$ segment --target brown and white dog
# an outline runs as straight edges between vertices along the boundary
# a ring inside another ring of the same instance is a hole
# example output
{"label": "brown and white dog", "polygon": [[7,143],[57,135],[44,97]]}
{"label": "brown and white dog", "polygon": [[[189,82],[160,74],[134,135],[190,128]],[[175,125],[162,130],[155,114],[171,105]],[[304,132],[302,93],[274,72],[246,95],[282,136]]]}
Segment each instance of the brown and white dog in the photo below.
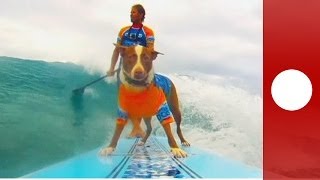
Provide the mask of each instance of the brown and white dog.
{"label": "brown and white dog", "polygon": [[[174,84],[166,77],[154,73],[152,62],[156,59],[158,52],[146,47],[138,45],[129,47],[116,45],[123,59],[123,63],[120,73],[120,78],[121,84],[119,88],[119,95],[118,99],[119,105],[119,117],[117,120],[116,128],[112,140],[108,147],[104,148],[100,151],[100,155],[107,155],[112,153],[116,147],[118,141],[126,122],[130,119],[133,125],[133,129],[130,135],[135,136],[139,135],[143,137],[141,144],[145,143],[150,135],[152,130],[151,123],[151,117],[156,115],[162,125],[167,136],[171,151],[175,157],[186,157],[187,153],[180,149],[175,140],[172,133],[170,123],[176,121],[177,133],[183,146],[190,146],[183,136],[180,126],[181,124],[181,113],[179,107],[178,96]],[[142,117],[144,119],[147,129],[146,133],[141,129],[140,124]]]}

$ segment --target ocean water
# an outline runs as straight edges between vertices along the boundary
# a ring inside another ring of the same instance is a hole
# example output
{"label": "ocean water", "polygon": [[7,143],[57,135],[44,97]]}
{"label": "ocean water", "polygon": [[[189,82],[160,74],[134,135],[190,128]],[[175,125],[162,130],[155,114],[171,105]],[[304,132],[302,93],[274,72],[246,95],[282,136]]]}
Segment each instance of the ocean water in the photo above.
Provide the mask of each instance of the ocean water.
{"label": "ocean water", "polygon": [[[56,62],[48,62],[36,60],[28,60],[6,57],[0,57],[0,177],[18,177],[106,144],[111,138],[115,124],[117,105],[117,88],[114,79],[103,80],[88,87],[82,95],[73,95],[72,90],[79,87],[100,77],[101,73],[88,72],[85,67],[76,64]],[[206,76],[198,74],[189,75],[173,74],[167,74],[176,85],[180,101],[183,116],[182,129],[186,138],[191,144],[253,166],[262,167],[262,96],[230,83],[227,79],[215,76]],[[159,136],[164,134],[156,120],[152,121]],[[124,135],[131,129],[127,127]]]}

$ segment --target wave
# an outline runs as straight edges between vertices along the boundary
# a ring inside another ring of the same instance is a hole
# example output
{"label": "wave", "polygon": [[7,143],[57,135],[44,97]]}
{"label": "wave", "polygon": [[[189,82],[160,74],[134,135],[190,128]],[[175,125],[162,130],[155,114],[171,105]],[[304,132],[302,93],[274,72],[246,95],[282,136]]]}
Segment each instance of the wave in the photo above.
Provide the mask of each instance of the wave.
{"label": "wave", "polygon": [[[0,160],[3,164],[0,177],[18,177],[40,168],[105,144],[111,137],[115,124],[117,105],[117,88],[114,78],[109,78],[86,88],[84,93],[80,96],[73,95],[72,90],[100,77],[101,73],[92,71],[88,72],[85,67],[70,63],[63,63],[28,60],[6,57],[0,57]],[[231,158],[236,159],[251,165],[261,167],[262,155],[262,97],[232,84],[226,78],[218,76],[209,76],[205,78],[200,74],[185,75],[177,74],[167,74],[176,85],[181,104],[183,118],[182,127],[186,138],[194,145]],[[164,133],[159,129],[159,134]],[[159,127],[159,123],[154,125]]]}

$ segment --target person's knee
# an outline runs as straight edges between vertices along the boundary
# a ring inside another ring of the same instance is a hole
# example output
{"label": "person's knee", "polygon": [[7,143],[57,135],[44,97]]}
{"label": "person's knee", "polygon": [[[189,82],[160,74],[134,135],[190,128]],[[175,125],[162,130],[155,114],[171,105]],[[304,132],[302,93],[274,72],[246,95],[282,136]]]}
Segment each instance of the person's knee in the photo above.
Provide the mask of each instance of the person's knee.
{"label": "person's knee", "polygon": [[152,127],[150,126],[149,128],[148,126],[146,132],[149,133],[153,132],[152,131]]}

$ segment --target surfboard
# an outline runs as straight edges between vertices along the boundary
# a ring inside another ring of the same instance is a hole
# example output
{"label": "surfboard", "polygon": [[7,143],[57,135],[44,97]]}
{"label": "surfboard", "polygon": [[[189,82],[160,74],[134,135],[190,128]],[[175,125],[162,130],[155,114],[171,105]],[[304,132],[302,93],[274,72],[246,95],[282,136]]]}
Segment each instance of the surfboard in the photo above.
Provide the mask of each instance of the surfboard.
{"label": "surfboard", "polygon": [[182,148],[188,153],[188,157],[184,158],[174,158],[171,153],[166,138],[157,136],[151,136],[148,141],[144,146],[137,145],[140,139],[136,138],[132,139],[121,138],[116,149],[113,154],[105,157],[99,156],[100,147],[88,152],[31,173],[22,177],[27,178],[164,178],[250,178],[262,178],[262,170],[258,168],[252,167],[216,154],[209,152],[193,146]]}

